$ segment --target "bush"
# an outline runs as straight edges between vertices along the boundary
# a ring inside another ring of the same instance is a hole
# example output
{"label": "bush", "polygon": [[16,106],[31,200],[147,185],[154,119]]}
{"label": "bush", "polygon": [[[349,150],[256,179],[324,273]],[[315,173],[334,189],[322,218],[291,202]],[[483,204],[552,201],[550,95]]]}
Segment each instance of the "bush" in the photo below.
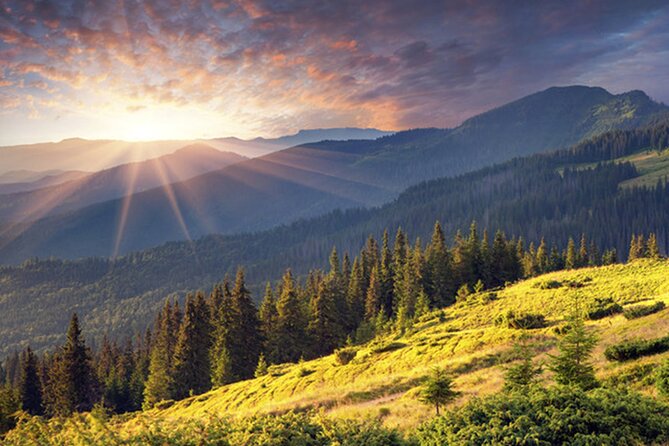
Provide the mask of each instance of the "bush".
{"label": "bush", "polygon": [[588,318],[592,320],[596,320],[604,318],[622,312],[622,306],[615,302],[610,296],[606,298],[597,298],[589,304],[586,310]]}
{"label": "bush", "polygon": [[516,312],[512,310],[508,310],[507,312],[499,316],[495,321],[496,325],[516,329],[534,329],[546,327],[545,317],[543,315],[539,314],[520,312]]}
{"label": "bush", "polygon": [[659,338],[646,340],[640,339],[629,340],[618,344],[607,347],[604,353],[605,357],[610,361],[625,361],[669,351],[669,336]]}
{"label": "bush", "polygon": [[625,309],[623,313],[626,319],[630,320],[643,317],[663,310],[666,306],[664,302],[659,301],[649,305],[639,305],[631,307]]}
{"label": "bush", "polygon": [[421,446],[487,444],[579,444],[584,445],[607,444],[662,444],[669,441],[669,406],[637,393],[601,388],[585,392],[575,387],[561,386],[549,389],[532,388],[528,391],[494,395],[479,399],[473,399],[469,403],[423,425],[418,429],[417,438]]}
{"label": "bush", "polygon": [[656,377],[656,382],[655,382],[658,392],[665,397],[669,398],[669,358],[663,362],[663,363],[657,372]]}
{"label": "bush", "polygon": [[341,365],[345,365],[352,361],[356,356],[358,352],[354,349],[349,347],[347,348],[343,348],[335,350],[335,357],[337,364]]}
{"label": "bush", "polygon": [[372,352],[377,354],[397,350],[406,347],[406,344],[399,342],[391,342],[380,346],[373,349]]}
{"label": "bush", "polygon": [[166,420],[157,418],[141,421],[141,428],[124,429],[112,419],[108,420],[86,415],[64,419],[54,419],[47,421],[39,417],[21,419],[17,428],[9,433],[2,444],[8,446],[32,444],[47,445],[83,444],[136,445],[175,445],[194,446],[207,444],[225,446],[241,445],[252,446],[351,446],[358,445],[381,446],[402,446],[406,444],[401,435],[395,430],[383,427],[379,421],[346,421],[326,419],[311,413],[289,413],[278,416],[266,415],[234,420],[219,417],[212,415],[198,419]]}
{"label": "bush", "polygon": [[562,287],[562,283],[560,281],[554,280],[548,280],[540,282],[534,286],[538,288],[543,290],[548,289],[556,289]]}

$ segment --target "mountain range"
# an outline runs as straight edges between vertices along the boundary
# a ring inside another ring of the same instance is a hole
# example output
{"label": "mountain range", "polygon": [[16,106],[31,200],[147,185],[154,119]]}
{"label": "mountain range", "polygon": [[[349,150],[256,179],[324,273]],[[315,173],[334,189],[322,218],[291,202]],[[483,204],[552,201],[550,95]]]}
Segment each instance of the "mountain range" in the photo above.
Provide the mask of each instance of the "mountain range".
{"label": "mountain range", "polygon": [[384,229],[388,229],[392,238],[400,226],[412,237],[429,238],[434,220],[440,220],[447,236],[452,239],[475,219],[481,231],[501,229],[511,236],[522,237],[532,252],[544,238],[564,250],[570,237],[578,241],[580,235],[604,249],[616,248],[619,258],[625,258],[631,235],[654,232],[662,252],[669,252],[669,234],[665,225],[669,218],[669,187],[664,179],[669,173],[669,120],[654,125],[631,130],[614,130],[584,141],[566,150],[518,158],[463,175],[430,180],[408,188],[394,200],[379,207],[339,210],[261,232],[232,235],[212,235],[190,242],[173,242],[113,259],[89,258],[73,261],[50,259],[31,259],[18,266],[0,266],[0,313],[8,315],[0,326],[0,339],[9,348],[20,344],[29,338],[35,347],[49,346],[58,339],[68,314],[75,308],[86,315],[87,330],[98,340],[104,335],[119,336],[125,333],[142,331],[166,296],[182,296],[193,289],[210,287],[243,264],[257,297],[264,281],[278,279],[289,265],[298,276],[312,268],[323,266],[333,245],[343,252],[357,252],[370,234],[379,238]]}
{"label": "mountain range", "polygon": [[180,182],[91,205],[86,200],[68,204],[68,212],[17,225],[6,225],[0,234],[0,261],[19,262],[31,256],[53,256],[71,258],[86,256],[106,256],[149,248],[168,241],[193,239],[213,233],[229,234],[259,231],[340,209],[377,206],[392,200],[405,188],[425,180],[458,175],[520,156],[566,147],[609,130],[632,128],[659,120],[668,113],[668,107],[654,102],[641,91],[614,95],[601,88],[575,86],[552,88],[523,98],[470,119],[454,129],[415,129],[371,140],[326,141],[301,145],[242,162]]}
{"label": "mountain range", "polygon": [[0,147],[0,178],[5,175],[16,178],[20,182],[35,180],[42,176],[73,170],[93,172],[110,168],[118,165],[147,160],[169,154],[183,147],[198,143],[203,143],[223,151],[233,152],[246,157],[255,157],[300,144],[330,139],[373,139],[392,133],[373,129],[343,128],[303,130],[293,135],[288,135],[275,138],[246,140],[234,137],[192,140],[138,141],[106,140],[88,140],[80,138],[71,138],[64,141]]}

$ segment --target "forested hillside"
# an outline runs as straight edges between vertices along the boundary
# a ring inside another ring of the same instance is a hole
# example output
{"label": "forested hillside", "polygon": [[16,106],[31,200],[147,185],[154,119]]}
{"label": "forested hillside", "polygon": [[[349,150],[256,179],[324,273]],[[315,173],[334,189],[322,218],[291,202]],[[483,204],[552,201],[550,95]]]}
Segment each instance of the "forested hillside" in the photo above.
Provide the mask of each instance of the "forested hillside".
{"label": "forested hillside", "polygon": [[420,129],[402,132],[372,141],[329,141],[296,147],[244,162],[182,182],[86,207],[74,212],[46,218],[27,224],[0,229],[0,261],[18,263],[32,256],[68,258],[87,256],[107,256],[150,248],[169,241],[193,239],[210,234],[229,234],[264,230],[335,210],[380,205],[393,199],[405,188],[425,180],[461,174],[521,156],[565,147],[609,129],[626,129],[656,121],[667,114],[667,107],[655,102],[639,91],[614,96],[602,88],[576,87],[550,88],[466,121],[456,129]]}
{"label": "forested hillside", "polygon": [[[238,265],[245,265],[249,282],[258,297],[263,282],[277,280],[290,265],[299,277],[311,268],[324,265],[333,245],[342,253],[359,251],[371,233],[379,240],[385,227],[393,235],[400,226],[412,237],[430,238],[433,221],[440,220],[447,238],[452,239],[458,229],[465,232],[473,218],[481,229],[502,229],[510,236],[523,237],[528,247],[532,241],[536,248],[543,236],[561,250],[566,248],[569,237],[578,239],[582,233],[602,249],[616,248],[620,258],[626,257],[632,233],[656,233],[660,252],[667,253],[669,239],[666,224],[669,218],[669,185],[662,181],[650,187],[621,188],[620,184],[639,176],[633,164],[605,162],[639,151],[668,147],[669,125],[663,124],[646,129],[612,132],[556,154],[523,158],[460,177],[432,181],[409,189],[393,202],[378,209],[340,211],[266,232],[236,236],[211,236],[189,243],[173,243],[113,260],[91,258],[77,261],[31,260],[18,267],[8,266],[0,268],[0,311],[13,316],[3,319],[0,331],[9,349],[8,332],[17,343],[28,339],[47,346],[58,340],[69,313],[76,308],[85,309],[84,325],[99,337],[103,333],[142,330],[164,297],[176,291],[180,296],[199,287],[210,287],[228,274],[233,274]],[[18,326],[31,327],[32,331],[18,330]]]}

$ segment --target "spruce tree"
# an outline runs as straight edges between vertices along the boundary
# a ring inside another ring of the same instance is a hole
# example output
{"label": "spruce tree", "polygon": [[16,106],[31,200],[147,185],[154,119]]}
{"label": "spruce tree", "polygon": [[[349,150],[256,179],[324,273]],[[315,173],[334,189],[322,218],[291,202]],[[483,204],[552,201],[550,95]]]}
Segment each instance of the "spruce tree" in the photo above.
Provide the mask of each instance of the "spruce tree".
{"label": "spruce tree", "polygon": [[29,346],[21,356],[21,374],[19,384],[19,395],[21,402],[21,409],[32,415],[43,415],[42,396],[41,383],[38,375],[37,360],[32,350]]}
{"label": "spruce tree", "polygon": [[232,303],[237,320],[233,323],[231,331],[232,358],[235,376],[241,379],[247,379],[252,377],[258,362],[262,347],[263,338],[258,317],[258,311],[246,286],[244,269],[239,268],[236,275],[235,283],[232,293]]}
{"label": "spruce tree", "polygon": [[66,343],[57,351],[49,371],[49,385],[48,412],[52,415],[68,415],[74,412],[90,411],[97,400],[97,386],[91,362],[91,355],[82,337],[77,314],[73,313],[66,335]]}
{"label": "spruce tree", "polygon": [[587,242],[585,234],[582,234],[581,236],[579,248],[578,255],[577,259],[578,267],[584,267],[588,265],[589,257],[587,246]]}
{"label": "spruce tree", "polygon": [[306,320],[292,273],[289,268],[283,276],[280,295],[277,302],[277,332],[278,342],[281,348],[280,354],[278,362],[295,362],[303,356],[305,352],[306,340]]}
{"label": "spruce tree", "polygon": [[549,271],[549,258],[546,243],[543,237],[542,239],[536,253],[536,264],[539,275],[545,273]]}
{"label": "spruce tree", "polygon": [[157,403],[164,400],[173,399],[174,383],[173,356],[173,349],[175,332],[173,327],[175,316],[172,306],[168,299],[163,307],[154,324],[148,371],[148,375],[144,391],[144,395],[143,408],[147,409],[152,407]]}
{"label": "spruce tree", "polygon": [[644,249],[643,245],[644,243],[642,234],[637,237],[634,233],[632,235],[630,243],[630,247],[628,257],[628,262],[633,260],[644,257]]}
{"label": "spruce tree", "polygon": [[574,240],[570,237],[568,241],[567,249],[565,259],[565,269],[573,269],[578,267],[578,260]]}
{"label": "spruce tree", "polygon": [[574,313],[568,319],[567,331],[558,342],[559,355],[553,356],[549,367],[555,374],[555,379],[557,383],[565,385],[575,385],[587,390],[597,386],[597,382],[594,371],[594,367],[589,361],[593,350],[597,343],[597,339],[595,335],[589,332],[585,326],[583,317],[578,313]]}
{"label": "spruce tree", "polygon": [[652,259],[657,259],[661,258],[656,235],[654,233],[650,233],[647,240],[646,244],[646,248],[647,256]]}
{"label": "spruce tree", "polygon": [[276,303],[271,284],[267,282],[263,299],[259,309],[259,318],[260,326],[264,342],[264,355],[270,363],[275,363],[279,355],[279,346],[277,342],[277,314]]}
{"label": "spruce tree", "polygon": [[308,327],[309,336],[313,344],[312,349],[314,356],[318,357],[330,353],[341,344],[345,335],[340,320],[337,309],[336,301],[337,297],[336,282],[333,280],[324,280],[320,285],[317,295],[311,300],[310,309],[310,317]]}
{"label": "spruce tree", "polygon": [[438,417],[440,414],[440,408],[455,399],[460,394],[452,389],[452,380],[444,370],[435,368],[430,376],[429,376],[420,392],[420,400],[425,403],[435,406],[436,414]]}
{"label": "spruce tree", "polygon": [[237,317],[228,278],[226,277],[223,283],[216,286],[212,293],[217,304],[211,311],[212,329],[212,343],[210,349],[211,382],[214,387],[220,386],[235,381],[236,377],[233,362],[234,349],[231,345],[231,340],[234,333],[232,328]]}
{"label": "spruce tree", "polygon": [[[366,315],[365,310],[366,293],[365,286],[365,281],[363,268],[357,256],[354,260],[348,285],[347,297],[348,306],[352,319],[357,327],[363,315]],[[378,282],[378,277],[373,278]],[[374,268],[372,271],[372,275],[374,275]],[[370,285],[372,279],[370,275]]]}
{"label": "spruce tree", "polygon": [[210,373],[209,350],[210,340],[209,317],[204,297],[200,292],[195,298],[192,294],[187,295],[183,318],[178,331],[173,360],[173,373],[174,383],[172,395],[174,399],[182,399],[190,395],[200,394],[208,390],[210,386]]}
{"label": "spruce tree", "polygon": [[392,314],[393,306],[393,259],[389,244],[389,234],[387,229],[383,232],[380,267],[378,279],[380,288],[381,304],[386,315],[388,316]]}
{"label": "spruce tree", "polygon": [[542,372],[542,367],[534,364],[532,352],[526,338],[523,338],[514,345],[514,350],[520,361],[506,368],[504,389],[508,391],[522,391],[536,382],[538,377]]}
{"label": "spruce tree", "polygon": [[426,256],[428,276],[428,286],[427,286],[432,303],[437,307],[442,307],[454,303],[453,275],[450,256],[441,225],[437,220],[433,230],[431,241],[426,251]]}
{"label": "spruce tree", "polygon": [[365,306],[365,320],[370,321],[376,317],[379,311],[383,311],[382,304],[381,288],[379,268],[375,267],[372,271],[370,282],[366,295]]}

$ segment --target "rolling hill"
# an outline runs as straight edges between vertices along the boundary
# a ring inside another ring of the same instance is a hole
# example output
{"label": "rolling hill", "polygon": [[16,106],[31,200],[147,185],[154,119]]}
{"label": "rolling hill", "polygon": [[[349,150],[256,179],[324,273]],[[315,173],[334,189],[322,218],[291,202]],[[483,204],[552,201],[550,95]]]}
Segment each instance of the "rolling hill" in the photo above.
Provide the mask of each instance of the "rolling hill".
{"label": "rolling hill", "polygon": [[78,209],[94,203],[105,201],[131,194],[181,181],[246,160],[246,158],[233,152],[222,152],[210,146],[201,143],[186,146],[170,154],[144,161],[126,164],[86,175],[52,186],[25,192],[5,195],[0,202],[0,220],[11,223],[35,220],[46,216]]}
{"label": "rolling hill", "polygon": [[[651,354],[623,362],[606,360],[604,353],[606,348],[629,339],[653,339],[669,333],[669,282],[667,278],[669,262],[665,260],[639,260],[626,264],[551,273],[514,284],[493,292],[486,291],[471,295],[451,307],[424,315],[405,333],[392,332],[352,348],[356,353],[349,362],[341,362],[333,355],[306,362],[271,366],[265,376],[222,386],[207,393],[176,402],[166,400],[153,410],[113,417],[94,412],[63,421],[59,419],[46,422],[39,418],[28,421],[8,436],[9,444],[20,444],[26,438],[58,444],[76,439],[122,445],[127,440],[139,444],[197,442],[232,437],[261,444],[258,439],[268,428],[280,438],[313,438],[291,435],[293,423],[299,421],[299,415],[277,420],[275,424],[260,416],[309,411],[331,431],[335,429],[334,420],[377,420],[387,428],[394,428],[410,436],[418,426],[432,418],[434,409],[420,401],[420,387],[435,367],[443,368],[454,377],[453,384],[459,395],[447,408],[450,412],[477,398],[499,392],[504,384],[504,369],[519,358],[513,344],[524,335],[535,363],[545,365],[556,351],[556,342],[575,306],[587,307],[602,296],[609,296],[624,309],[663,301],[665,309],[643,317],[628,319],[619,313],[586,322],[586,328],[597,336],[597,343],[592,359],[597,378],[605,387],[601,391],[629,395],[630,389],[654,395],[655,370],[669,358],[669,352]],[[509,310],[545,316],[545,327],[526,330],[506,327],[495,321]],[[495,425],[505,426],[519,418],[524,424],[510,426],[506,436],[511,437],[530,423],[532,414],[515,407],[503,407]],[[561,417],[552,429],[567,432],[592,410],[571,398],[566,405],[575,407],[575,418],[567,428]],[[634,409],[613,403],[612,413],[619,413],[626,424],[639,425],[641,421],[633,418]],[[539,385],[552,386],[553,375],[544,368]],[[487,414],[480,409],[468,423],[485,423]],[[599,429],[599,425],[587,417],[585,432],[591,433]],[[233,423],[242,423],[240,436],[234,436]],[[556,399],[549,402],[554,411],[564,403]],[[365,439],[366,430],[361,430],[352,429]],[[503,394],[508,399],[515,394]]]}
{"label": "rolling hill", "polygon": [[276,138],[259,138],[248,140],[232,137],[194,140],[138,141],[104,140],[88,140],[80,138],[72,138],[57,142],[53,142],[0,147],[0,174],[15,171],[27,170],[29,171],[78,170],[93,172],[110,168],[118,165],[147,160],[169,154],[184,146],[202,143],[210,145],[222,151],[234,152],[245,157],[255,157],[300,144],[320,141],[326,139],[374,139],[391,133],[373,129],[339,128],[331,129],[303,130],[293,135],[287,135]]}
{"label": "rolling hill", "polygon": [[164,298],[173,293],[180,296],[196,288],[208,288],[241,265],[245,266],[250,283],[257,285],[278,279],[288,266],[300,275],[315,267],[323,266],[333,245],[341,251],[357,252],[369,234],[379,237],[385,227],[393,232],[400,226],[412,237],[428,238],[435,220],[440,220],[449,239],[459,230],[465,230],[474,218],[482,228],[506,230],[507,234],[524,237],[527,243],[539,243],[542,236],[564,249],[569,237],[577,238],[583,233],[602,248],[617,248],[619,258],[626,258],[631,234],[656,232],[662,252],[669,253],[669,237],[666,226],[669,216],[669,188],[666,184],[648,189],[623,187],[625,182],[644,177],[632,164],[617,164],[609,161],[644,152],[654,144],[669,146],[669,129],[666,124],[641,130],[613,131],[558,153],[521,158],[458,177],[430,181],[410,188],[392,202],[378,208],[337,211],[263,232],[229,236],[213,235],[190,242],[174,242],[114,259],[90,258],[74,261],[51,259],[26,261],[22,265],[0,267],[0,312],[9,316],[0,322],[0,342],[7,351],[30,340],[36,349],[59,343],[67,317],[74,308],[86,315],[85,322],[88,333],[97,341],[105,334],[116,335],[144,330]]}
{"label": "rolling hill", "polygon": [[191,239],[214,233],[228,234],[258,231],[339,209],[380,205],[394,198],[407,186],[438,177],[457,175],[515,157],[562,147],[612,128],[627,128],[658,120],[667,113],[667,107],[655,103],[640,91],[613,95],[600,88],[565,87],[551,89],[532,95],[468,120],[456,129],[421,129],[403,132],[369,141],[327,141],[290,148],[172,185],[169,190],[155,189],[5,230],[0,237],[0,259],[5,262],[17,262],[32,256],[53,256],[71,258],[86,256],[107,256],[151,247],[167,241]]}

